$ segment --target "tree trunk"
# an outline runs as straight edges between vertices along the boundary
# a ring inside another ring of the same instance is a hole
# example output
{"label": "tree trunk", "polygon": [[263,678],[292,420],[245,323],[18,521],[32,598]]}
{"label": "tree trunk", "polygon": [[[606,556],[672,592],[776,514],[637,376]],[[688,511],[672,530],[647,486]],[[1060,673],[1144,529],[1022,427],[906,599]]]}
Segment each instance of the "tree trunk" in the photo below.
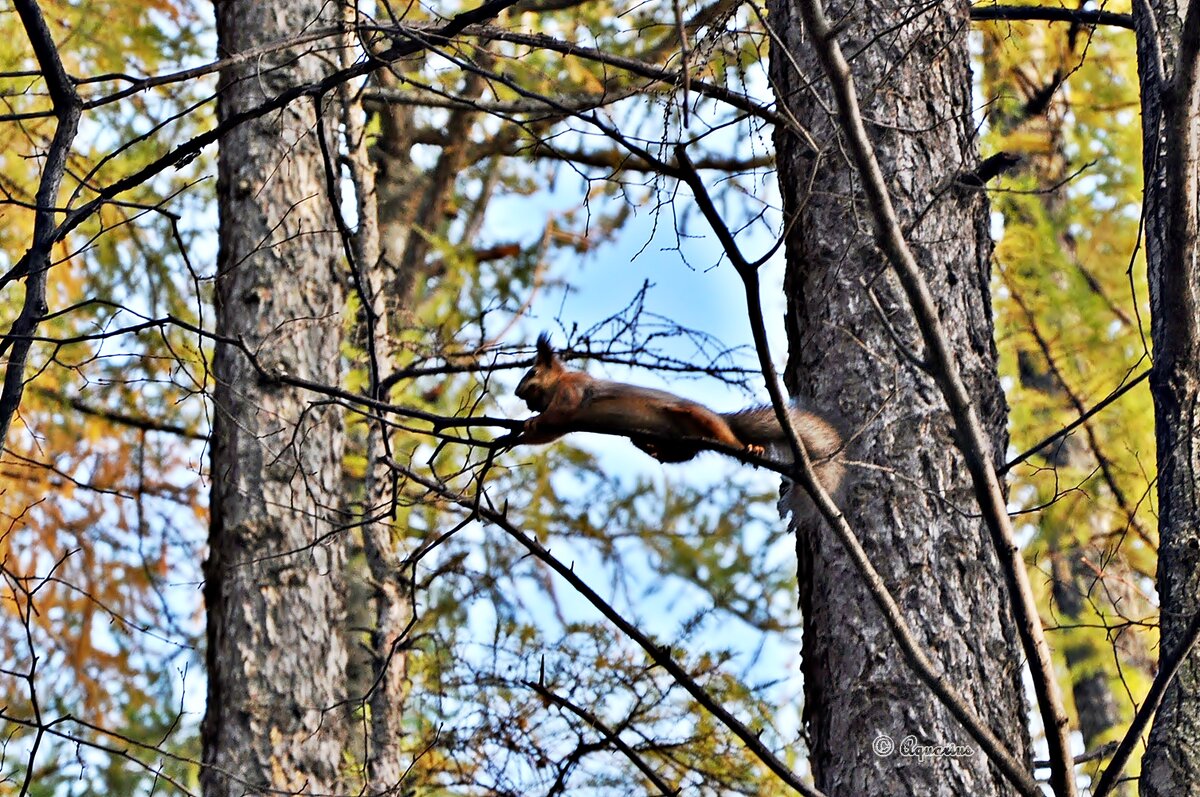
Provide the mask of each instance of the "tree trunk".
{"label": "tree trunk", "polygon": [[[1200,263],[1198,207],[1200,200],[1200,90],[1197,78],[1197,47],[1200,42],[1200,3],[1155,0],[1133,4],[1142,90],[1145,192],[1145,237],[1154,361],[1150,384],[1155,407],[1160,535],[1158,582],[1161,616],[1160,658],[1164,661],[1180,652],[1191,617],[1200,607],[1200,418],[1196,403],[1200,395]],[[1186,660],[1164,698],[1154,721],[1142,767],[1141,792],[1148,797],[1200,795],[1200,663],[1194,654]]]}
{"label": "tree trunk", "polygon": [[[331,385],[338,385],[344,265],[325,183],[325,169],[316,135],[317,116],[312,100],[300,100],[282,111],[236,128],[221,141],[218,179],[220,243],[216,297],[216,331],[226,339],[244,342],[254,361],[235,344],[218,344],[214,360],[214,426],[211,457],[212,515],[205,592],[208,615],[208,706],[203,728],[203,787],[209,797],[281,790],[285,793],[329,793],[339,791],[347,733],[343,707],[347,655],[342,631],[345,536],[337,530],[343,445],[343,413],[318,398],[279,383],[272,376],[285,374]],[[335,21],[327,4],[314,0],[220,0],[216,5],[219,52],[225,56]],[[316,78],[331,67],[318,56],[283,50],[222,71],[218,115],[224,119],[287,87]]]}
{"label": "tree trunk", "polygon": [[[372,398],[387,402],[396,385],[390,379],[404,361],[400,335],[413,322],[420,292],[415,289],[428,275],[425,261],[463,166],[474,113],[459,111],[451,114],[446,127],[452,145],[442,152],[434,169],[426,172],[415,167],[411,159],[414,125],[410,107],[399,104],[378,106],[379,131],[369,152],[358,121],[344,123],[350,134],[349,158],[357,197],[356,259],[362,270],[361,283],[369,295],[362,304],[373,308],[373,319],[364,326],[374,374],[371,385]],[[411,570],[405,563],[403,534],[396,531],[399,501],[388,458],[406,444],[384,424],[372,422],[366,440],[367,467],[361,524],[363,569],[352,568],[350,577],[359,594],[367,596],[371,636],[362,665],[354,660],[356,697],[365,697],[371,722],[365,758],[368,790],[375,794],[395,794],[411,764],[404,747],[403,715],[408,693],[408,638],[413,622]],[[401,85],[395,70],[417,70],[421,61],[409,60],[374,75],[380,85],[397,90]],[[483,89],[482,78],[469,76],[461,96],[476,99]],[[358,110],[349,109],[348,121]]]}
{"label": "tree trunk", "polygon": [[[970,477],[952,439],[950,414],[932,378],[907,359],[891,335],[920,355],[920,339],[903,293],[873,242],[871,221],[856,194],[857,176],[839,147],[834,105],[822,82],[811,88],[822,71],[805,36],[794,0],[771,0],[768,21],[776,35],[770,73],[779,102],[813,135],[819,154],[805,138],[781,128],[775,132],[780,183],[787,219],[787,325],[791,354],[786,374],[793,392],[839,414],[852,438],[847,458],[879,467],[853,467],[840,504],[926,648],[958,689],[1018,759],[1030,760],[1020,653],[1006,589],[988,533],[980,520]],[[983,192],[955,185],[952,178],[977,164],[964,5],[863,7],[842,1],[827,5],[851,64],[890,191],[931,288],[998,461],[1004,450],[1006,406],[997,377],[989,292],[988,208]],[[822,526],[797,528],[801,603],[805,621],[803,665],[811,762],[817,785],[828,794],[1009,794],[1013,791],[977,748],[972,755],[923,760],[902,755],[906,736],[920,745],[972,745],[970,738],[909,669],[841,546]]]}
{"label": "tree trunk", "polygon": [[[366,437],[366,477],[362,486],[361,561],[355,556],[348,576],[365,601],[351,610],[365,616],[351,625],[372,629],[363,656],[353,657],[355,698],[363,701],[370,721],[365,754],[367,792],[378,795],[398,794],[410,763],[405,750],[403,722],[408,694],[408,635],[413,621],[411,569],[405,565],[400,536],[396,531],[398,497],[388,457],[394,456],[396,441],[385,423],[372,421]],[[406,324],[393,286],[395,267],[387,253],[403,250],[411,226],[402,219],[406,186],[417,178],[407,154],[410,143],[404,138],[412,129],[407,107],[385,108],[376,147],[389,150],[389,154],[372,157],[355,91],[343,91],[348,137],[348,157],[357,199],[356,259],[365,296],[359,325],[369,357],[371,398],[386,401],[389,393],[380,382],[394,373],[399,357],[398,334]],[[396,80],[392,70],[381,70],[374,77],[385,83]],[[407,61],[404,65],[414,69],[418,61]]]}

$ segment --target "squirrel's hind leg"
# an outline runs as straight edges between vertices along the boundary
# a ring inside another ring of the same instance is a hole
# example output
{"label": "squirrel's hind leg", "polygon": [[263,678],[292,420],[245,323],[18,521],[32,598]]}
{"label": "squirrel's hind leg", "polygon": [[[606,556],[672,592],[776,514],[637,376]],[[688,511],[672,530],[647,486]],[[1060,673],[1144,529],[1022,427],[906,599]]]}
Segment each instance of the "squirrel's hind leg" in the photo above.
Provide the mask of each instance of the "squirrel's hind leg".
{"label": "squirrel's hind leg", "polygon": [[659,441],[639,440],[630,439],[636,447],[662,463],[677,463],[691,460],[699,453],[699,449],[694,446],[667,443]]}
{"label": "squirrel's hind leg", "polygon": [[702,406],[686,404],[665,408],[681,418],[680,426],[688,430],[687,435],[718,442],[736,449],[743,449],[752,454],[762,456],[766,450],[760,445],[746,443],[737,437],[723,417]]}

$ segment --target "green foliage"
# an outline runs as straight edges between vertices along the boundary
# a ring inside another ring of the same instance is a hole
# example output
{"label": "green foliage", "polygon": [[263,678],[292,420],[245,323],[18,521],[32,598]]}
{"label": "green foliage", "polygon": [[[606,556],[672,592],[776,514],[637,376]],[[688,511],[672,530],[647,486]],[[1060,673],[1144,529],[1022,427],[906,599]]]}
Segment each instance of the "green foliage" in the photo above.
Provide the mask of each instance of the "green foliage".
{"label": "green foliage", "polygon": [[[1069,424],[1149,367],[1145,268],[1138,242],[1142,184],[1135,45],[1130,32],[1101,27],[1093,31],[1039,23],[994,23],[983,26],[983,93],[990,99],[985,154],[1004,149],[1024,156],[1024,161],[992,194],[993,208],[1003,216],[1003,233],[997,245],[995,294],[1002,367],[1011,407],[1012,453],[1025,451]],[[1046,447],[1015,468],[1010,477],[1012,502],[1024,513],[1015,519],[1034,534],[1026,558],[1045,575],[1035,579],[1064,676],[1078,689],[1085,679],[1101,674],[1119,711],[1106,728],[1085,716],[1097,714],[1096,706],[1075,705],[1089,747],[1117,737],[1134,712],[1131,697],[1143,694],[1149,683],[1155,636],[1143,623],[1154,618],[1153,577],[1156,558],[1153,411],[1144,383],[1098,413],[1064,439]]]}
{"label": "green foliage", "polygon": [[[182,219],[205,201],[203,187],[193,186],[204,164],[199,162],[122,196],[125,203],[106,205],[55,252],[47,316],[31,355],[30,379],[2,461],[6,487],[0,495],[0,651],[0,689],[6,696],[0,733],[7,741],[0,793],[18,792],[33,733],[19,725],[39,711],[45,722],[66,716],[43,740],[35,764],[34,793],[61,794],[91,788],[103,793],[134,793],[155,781],[155,773],[134,762],[155,745],[195,759],[195,717],[181,716],[182,673],[192,665],[199,631],[192,590],[171,589],[173,584],[197,581],[200,547],[195,531],[207,514],[197,470],[201,447],[186,438],[203,435],[204,407],[195,397],[204,380],[201,347],[194,337],[164,323],[150,324],[138,335],[120,335],[123,329],[169,315],[195,322],[199,305],[197,282],[179,253],[204,230]],[[123,88],[129,77],[166,71],[199,54],[205,24],[193,6],[160,0],[153,2],[52,2],[41,4],[69,74],[84,79],[77,90],[86,101]],[[190,136],[204,116],[173,119],[207,91],[203,81],[88,110],[72,153],[60,202],[77,204],[94,198],[96,189],[143,166],[174,139]],[[43,116],[0,124],[0,178],[7,198],[0,227],[0,260],[14,264],[30,244],[33,199],[55,120]],[[37,68],[18,16],[0,15],[0,73]],[[45,112],[50,105],[40,78],[1,77],[8,114]],[[25,296],[16,284],[5,291],[0,314],[7,330]],[[162,773],[194,783],[193,766],[165,760]],[[97,751],[127,748],[148,745],[130,758]]]}

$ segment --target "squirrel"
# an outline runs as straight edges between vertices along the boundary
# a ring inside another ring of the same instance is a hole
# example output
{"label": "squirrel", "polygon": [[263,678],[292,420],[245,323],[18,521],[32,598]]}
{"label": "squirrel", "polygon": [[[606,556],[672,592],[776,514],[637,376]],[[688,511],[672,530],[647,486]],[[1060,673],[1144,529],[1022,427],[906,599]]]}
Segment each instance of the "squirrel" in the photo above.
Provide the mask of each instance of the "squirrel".
{"label": "squirrel", "polygon": [[[536,360],[516,387],[516,395],[538,414],[525,422],[518,442],[536,444],[548,443],[572,431],[592,431],[629,436],[634,445],[664,464],[689,461],[710,443],[719,443],[761,456],[767,453],[791,459],[787,438],[772,406],[759,406],[731,413],[718,413],[701,404],[666,391],[597,378],[567,368],[553,350],[546,333],[538,337]],[[841,484],[845,469],[838,458],[842,445],[842,437],[828,420],[811,411],[789,406],[790,418],[813,462],[819,480],[830,494],[835,494]],[[638,432],[654,436],[654,441],[636,437]]]}

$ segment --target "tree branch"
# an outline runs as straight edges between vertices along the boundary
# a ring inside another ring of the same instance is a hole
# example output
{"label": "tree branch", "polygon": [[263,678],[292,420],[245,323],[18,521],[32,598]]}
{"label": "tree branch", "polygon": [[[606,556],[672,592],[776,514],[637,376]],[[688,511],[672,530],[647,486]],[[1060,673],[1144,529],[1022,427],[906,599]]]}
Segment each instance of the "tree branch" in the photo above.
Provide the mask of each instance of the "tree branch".
{"label": "tree branch", "polygon": [[180,425],[161,422],[148,417],[128,414],[93,406],[78,398],[65,398],[61,391],[55,391],[35,386],[31,388],[38,395],[58,402],[86,415],[103,419],[103,420],[143,431],[159,432],[197,441],[208,441],[208,435],[197,432]]}
{"label": "tree branch", "polygon": [[397,463],[391,464],[408,478],[485,521],[500,528],[562,578],[617,628],[640,647],[704,708],[738,737],[750,752],[787,785],[805,797],[824,797],[821,791],[807,784],[770,750],[755,733],[698,684],[670,654],[670,647],[658,644],[623,616],[588,585],[573,569],[556,558],[536,540],[517,527],[502,513],[484,506],[480,500],[463,498],[441,483],[427,478]]}
{"label": "tree branch", "polygon": [[1170,686],[1182,665],[1200,638],[1200,611],[1193,617],[1177,649],[1169,655],[1163,657],[1159,664],[1159,670],[1143,703],[1092,793],[1092,797],[1105,797],[1114,787],[1132,752],[1161,702],[1166,690]]}
{"label": "tree branch", "polygon": [[[650,173],[664,173],[660,162],[649,162],[617,148],[587,150],[566,148],[539,140],[515,140],[502,136],[497,136],[488,141],[474,143],[471,149],[469,160],[474,163],[497,155],[514,156],[564,162],[619,171],[632,171]],[[694,160],[695,168],[702,171],[708,170],[730,173],[742,173],[774,165],[774,153],[740,157],[726,157],[709,154]],[[418,143],[436,146],[443,146],[454,142],[443,129],[423,128],[414,133],[413,140]]]}
{"label": "tree branch", "polygon": [[542,683],[530,681],[522,681],[524,685],[530,688],[545,700],[571,712],[595,729],[641,771],[660,793],[661,797],[673,797],[681,792],[677,789],[672,789],[654,770],[639,753],[623,740],[617,732],[610,728],[598,716],[552,691]]}
{"label": "tree branch", "polygon": [[[1077,422],[1071,427],[1082,426],[1089,447],[1101,471],[1102,477],[1127,524],[1133,527],[1137,534],[1149,543],[1148,534],[1136,515],[1135,506],[1131,505],[1114,472],[1111,460],[1105,453],[1098,435],[1089,420],[1095,413],[1095,408],[1090,412],[1059,366],[1051,345],[1042,330],[1037,318],[1018,288],[1005,279],[1012,299],[1025,317],[1029,331],[1042,355],[1052,376],[1077,414]],[[1132,380],[1126,387],[1130,387],[1139,380]]]}
{"label": "tree branch", "polygon": [[[503,41],[561,53],[616,67],[632,74],[674,86],[680,82],[681,77],[679,72],[655,66],[635,58],[615,55],[542,34],[526,34],[488,26],[479,25],[465,29],[464,34],[487,40]],[[782,128],[793,130],[811,140],[805,131],[796,130],[795,122],[741,94],[712,83],[693,79],[688,86],[692,91],[725,103],[737,109],[770,122]]]}
{"label": "tree branch", "polygon": [[973,22],[988,21],[1026,21],[1069,22],[1074,24],[1094,26],[1099,25],[1110,26],[1133,30],[1132,15],[1099,10],[1090,10],[1048,6],[1015,6],[992,4],[979,4],[970,7],[970,17]]}
{"label": "tree branch", "polygon": [[36,196],[36,211],[32,244],[20,261],[26,265],[17,275],[27,277],[25,298],[21,312],[0,344],[0,354],[11,346],[0,396],[0,445],[4,444],[13,418],[20,404],[25,384],[25,370],[34,332],[47,310],[46,288],[52,248],[57,239],[54,210],[81,115],[81,102],[65,69],[43,15],[35,0],[15,0],[14,4],[25,28],[47,86],[57,121]]}
{"label": "tree branch", "polygon": [[997,471],[1001,474],[1006,474],[1015,466],[1025,461],[1037,452],[1061,439],[1129,391],[1148,378],[1151,370],[1148,369],[1116,389],[1095,405],[1079,416],[1076,420],[1032,446],[1028,449],[1002,465]]}

